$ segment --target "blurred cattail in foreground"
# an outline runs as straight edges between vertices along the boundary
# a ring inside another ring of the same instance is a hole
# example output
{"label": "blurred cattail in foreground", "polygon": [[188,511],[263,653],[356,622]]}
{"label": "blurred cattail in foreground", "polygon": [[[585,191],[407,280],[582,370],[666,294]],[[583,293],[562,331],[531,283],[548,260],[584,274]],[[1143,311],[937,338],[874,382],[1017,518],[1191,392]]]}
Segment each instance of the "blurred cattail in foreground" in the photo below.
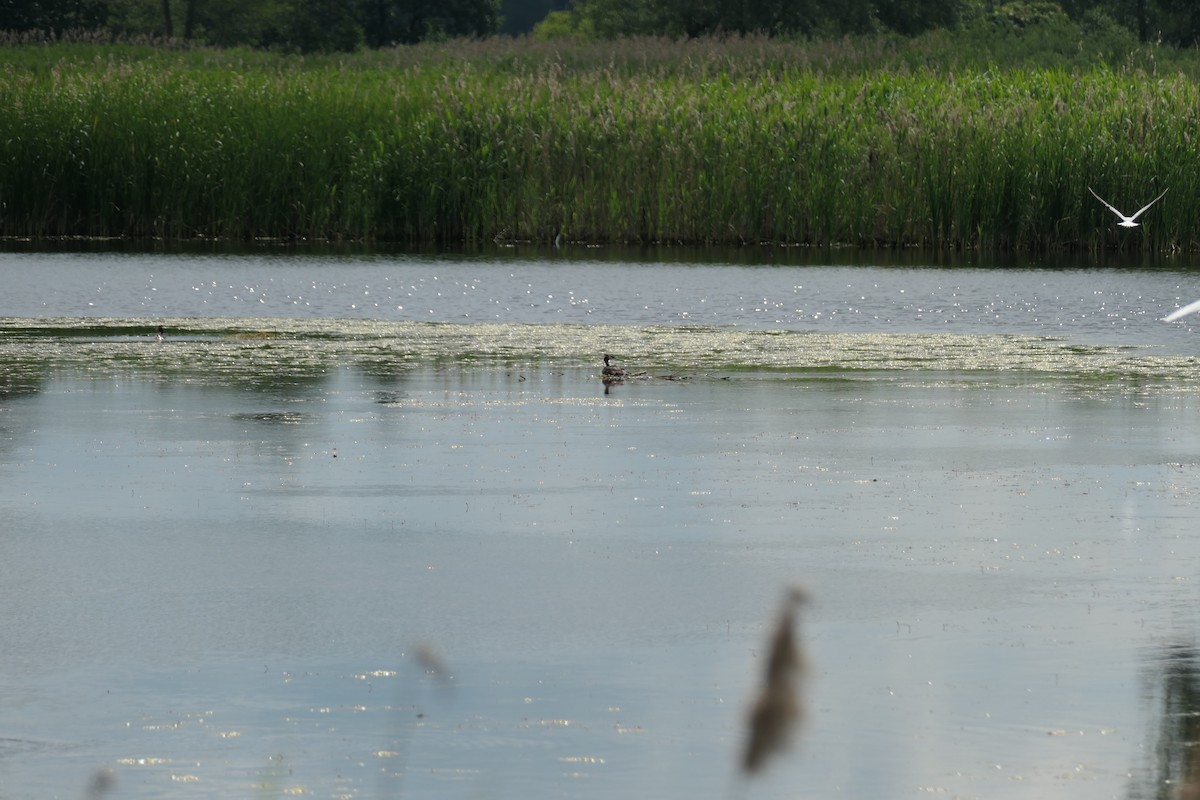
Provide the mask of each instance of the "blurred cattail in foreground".
{"label": "blurred cattail in foreground", "polygon": [[1173,796],[1173,800],[1200,800],[1200,743],[1192,741],[1187,747],[1185,758],[1185,771],[1182,784],[1178,786]]}
{"label": "blurred cattail in foreground", "polygon": [[115,788],[117,782],[116,775],[111,769],[98,769],[92,776],[88,784],[85,797],[89,800],[99,800],[106,794]]}
{"label": "blurred cattail in foreground", "polygon": [[754,774],[762,770],[768,757],[785,749],[802,713],[797,684],[803,672],[803,660],[795,637],[796,611],[807,599],[807,595],[799,588],[791,588],[787,592],[778,623],[770,645],[763,684],[749,716],[749,734],[742,762],[742,768],[745,774]]}
{"label": "blurred cattail in foreground", "polygon": [[439,649],[429,643],[421,642],[414,645],[412,655],[420,667],[427,675],[431,675],[443,684],[448,684],[453,679],[449,664]]}

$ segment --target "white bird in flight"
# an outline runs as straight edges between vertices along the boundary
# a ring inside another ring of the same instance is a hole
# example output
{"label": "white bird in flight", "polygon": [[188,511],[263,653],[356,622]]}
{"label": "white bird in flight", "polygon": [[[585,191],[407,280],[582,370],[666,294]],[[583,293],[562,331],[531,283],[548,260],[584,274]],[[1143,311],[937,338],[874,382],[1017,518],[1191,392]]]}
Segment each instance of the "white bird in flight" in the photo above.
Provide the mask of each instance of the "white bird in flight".
{"label": "white bird in flight", "polygon": [[1162,319],[1166,322],[1172,322],[1200,310],[1200,299],[1180,308]]}
{"label": "white bird in flight", "polygon": [[1120,219],[1119,226],[1129,228],[1137,227],[1138,223],[1135,220],[1155,203],[1167,193],[1167,188],[1157,197],[1145,206],[1132,215],[1128,216],[1123,213],[1102,198],[1089,186],[1089,191],[1103,204],[1117,215]]}

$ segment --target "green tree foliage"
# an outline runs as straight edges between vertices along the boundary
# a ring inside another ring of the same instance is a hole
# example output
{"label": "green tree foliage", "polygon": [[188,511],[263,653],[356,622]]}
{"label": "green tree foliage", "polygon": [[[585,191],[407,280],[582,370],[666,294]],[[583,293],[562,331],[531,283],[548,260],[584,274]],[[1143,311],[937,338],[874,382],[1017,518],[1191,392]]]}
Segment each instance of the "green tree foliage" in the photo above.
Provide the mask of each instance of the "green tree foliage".
{"label": "green tree foliage", "polygon": [[[114,35],[124,37],[140,35],[157,37],[166,36],[174,36],[173,24],[168,25],[164,17],[164,8],[162,2],[146,2],[146,0],[109,0],[106,29]],[[168,11],[174,11],[168,6]],[[169,17],[174,18],[173,12]]]}
{"label": "green tree foliage", "polygon": [[994,7],[991,16],[996,24],[1023,28],[1039,25],[1051,25],[1067,20],[1067,15],[1060,4],[1046,0],[1013,0]]}
{"label": "green tree foliage", "polygon": [[348,51],[364,46],[375,48],[460,37],[487,37],[502,31],[505,11],[513,17],[503,31],[520,34],[536,26],[537,38],[613,39],[626,36],[652,36],[684,39],[732,35],[756,35],[826,39],[875,34],[918,37],[935,30],[974,41],[992,34],[1002,40],[1024,37],[1047,40],[1066,34],[1060,45],[1073,38],[1097,36],[1111,44],[1122,41],[1125,30],[1142,42],[1183,47],[1200,46],[1200,0],[0,0],[0,31],[39,32],[60,35],[67,30],[98,30],[116,36],[172,37],[220,46],[266,47],[287,51]]}
{"label": "green tree foliage", "polygon": [[482,37],[498,32],[500,25],[500,0],[362,0],[360,14],[366,33],[366,41],[370,46],[377,47],[464,36]]}
{"label": "green tree foliage", "polygon": [[566,11],[570,5],[569,0],[502,0],[500,9],[502,17],[500,32],[506,35],[516,36],[529,33],[552,13]]}
{"label": "green tree foliage", "polygon": [[23,31],[38,31],[57,35],[69,30],[94,30],[103,26],[107,16],[107,3],[102,0],[58,0],[54,3],[41,0],[0,0],[0,30]]}
{"label": "green tree foliage", "polygon": [[914,35],[936,28],[952,28],[957,24],[961,11],[961,3],[942,0],[892,0],[892,2],[879,2],[875,4],[874,12],[882,27],[905,35]]}
{"label": "green tree foliage", "polygon": [[288,0],[257,0],[251,3],[240,0],[187,0],[195,6],[195,26],[188,38],[195,38],[208,44],[224,47],[243,45],[268,44],[277,40],[284,27],[282,21],[292,19],[292,8]]}
{"label": "green tree foliage", "polygon": [[364,32],[354,3],[350,0],[292,0],[288,6],[280,31],[282,41],[277,42],[285,48],[305,52],[329,51],[338,52],[353,51],[364,43]]}
{"label": "green tree foliage", "polygon": [[1200,4],[1193,0],[1061,0],[1058,4],[1071,20],[1077,21],[1099,17],[1109,18],[1135,34],[1143,42],[1155,41],[1180,47],[1200,47]]}
{"label": "green tree foliage", "polygon": [[1159,23],[1158,34],[1171,44],[1184,47],[1200,46],[1200,4],[1193,0],[1158,0],[1156,4],[1158,13],[1156,18]]}
{"label": "green tree foliage", "polygon": [[748,0],[576,0],[573,11],[589,22],[598,35],[605,37],[625,35],[660,35],[697,37],[706,35],[763,33],[775,35],[839,35],[867,33],[878,30],[889,30],[911,35],[936,27],[950,27],[957,23],[964,0],[759,0],[755,3]]}
{"label": "green tree foliage", "polygon": [[652,35],[676,37],[756,33],[824,38],[887,32],[913,37],[931,30],[955,30],[970,22],[989,21],[1000,26],[1001,33],[1015,28],[1055,28],[1063,20],[1094,27],[1096,20],[1112,20],[1145,41],[1154,41],[1183,47],[1200,46],[1200,2],[1193,0],[757,0],[574,0],[571,12],[574,18],[570,27],[577,31],[587,29],[603,39],[629,35]]}
{"label": "green tree foliage", "polygon": [[456,37],[486,37],[500,31],[500,0],[252,0],[61,0],[47,3],[36,0],[0,0],[0,31],[50,31],[56,33],[72,29],[102,30],[116,36],[174,37],[219,46],[269,47],[287,51],[351,51],[365,44],[374,47]]}
{"label": "green tree foliage", "polygon": [[591,39],[596,37],[590,26],[581,27],[582,19],[577,15],[565,10],[550,11],[543,20],[534,26],[532,33],[535,39],[542,41],[573,38]]}

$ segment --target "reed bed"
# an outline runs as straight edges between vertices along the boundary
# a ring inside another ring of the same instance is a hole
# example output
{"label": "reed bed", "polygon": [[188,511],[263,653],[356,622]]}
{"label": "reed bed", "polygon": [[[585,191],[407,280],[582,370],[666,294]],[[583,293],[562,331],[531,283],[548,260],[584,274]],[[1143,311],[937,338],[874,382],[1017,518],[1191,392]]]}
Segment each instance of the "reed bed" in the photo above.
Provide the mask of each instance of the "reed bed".
{"label": "reed bed", "polygon": [[[299,61],[254,54],[57,46],[10,46],[16,52],[0,83],[0,235],[342,239],[427,243],[565,239],[590,242],[762,243],[994,249],[1191,249],[1200,245],[1200,218],[1191,207],[1200,187],[1194,141],[1200,126],[1200,86],[1182,74],[1150,76],[1139,70],[962,69],[832,70],[753,53],[723,59],[709,50],[675,68],[580,61],[558,55],[465,57],[451,47],[366,60]],[[1133,231],[1121,230],[1087,187],[1131,212],[1169,186],[1170,192]]]}

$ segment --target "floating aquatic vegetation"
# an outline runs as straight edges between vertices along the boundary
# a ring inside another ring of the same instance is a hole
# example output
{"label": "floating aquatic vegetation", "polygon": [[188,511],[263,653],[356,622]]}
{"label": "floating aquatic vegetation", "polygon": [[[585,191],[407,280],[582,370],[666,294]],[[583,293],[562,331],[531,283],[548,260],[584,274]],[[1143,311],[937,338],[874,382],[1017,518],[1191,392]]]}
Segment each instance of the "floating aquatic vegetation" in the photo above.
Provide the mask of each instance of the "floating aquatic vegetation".
{"label": "floating aquatic vegetation", "polygon": [[168,321],[183,332],[160,344],[152,336],[130,337],[131,320],[0,320],[0,363],[13,391],[33,391],[44,375],[76,372],[96,376],[137,374],[151,380],[240,385],[267,390],[285,383],[296,386],[321,383],[339,369],[350,368],[382,378],[427,368],[456,371],[510,369],[516,382],[533,370],[578,371],[599,381],[595,354],[609,346],[634,355],[644,375],[671,379],[802,380],[874,380],[893,377],[930,382],[968,383],[983,380],[1076,384],[1090,392],[1133,385],[1177,393],[1195,393],[1200,377],[1190,356],[1160,355],[1147,348],[1123,346],[1083,346],[1052,337],[997,335],[876,333],[831,333],[796,330],[748,330],[711,326],[662,327],[396,322],[361,320],[275,320],[270,338],[236,336],[248,329],[248,321],[218,318]]}

